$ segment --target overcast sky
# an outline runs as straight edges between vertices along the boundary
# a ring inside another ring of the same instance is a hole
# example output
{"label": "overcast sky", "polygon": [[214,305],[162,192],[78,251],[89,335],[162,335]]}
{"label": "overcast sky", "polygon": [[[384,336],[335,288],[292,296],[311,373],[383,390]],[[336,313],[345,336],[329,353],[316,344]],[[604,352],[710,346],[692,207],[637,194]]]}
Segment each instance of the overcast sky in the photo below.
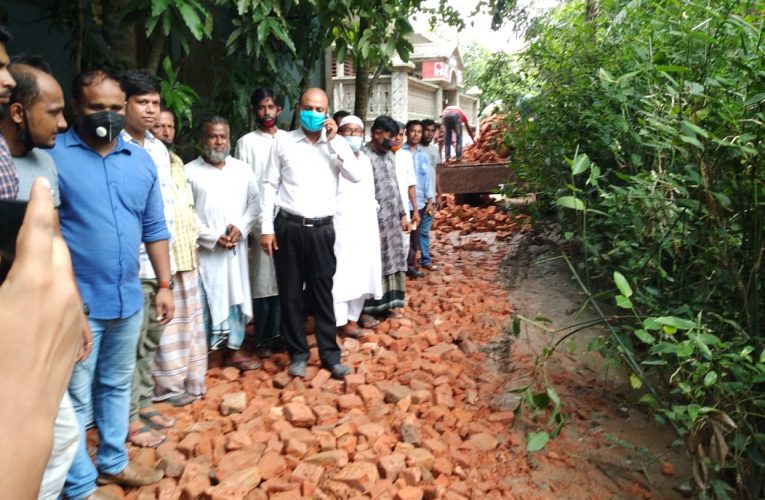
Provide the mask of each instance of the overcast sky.
{"label": "overcast sky", "polygon": [[[516,51],[523,47],[522,33],[514,33],[509,23],[497,31],[491,31],[491,16],[487,14],[479,14],[470,18],[470,13],[474,10],[475,2],[460,0],[448,0],[449,4],[461,13],[467,25],[464,31],[458,33],[456,29],[448,26],[436,28],[435,35],[444,40],[456,40],[462,50],[474,40],[493,51],[499,51],[504,50],[510,52]],[[540,13],[559,3],[559,0],[519,0],[520,5],[529,5],[533,12]],[[420,15],[413,23],[415,30],[424,33],[429,33],[428,17]],[[426,0],[425,5],[429,7],[437,7],[439,0]]]}

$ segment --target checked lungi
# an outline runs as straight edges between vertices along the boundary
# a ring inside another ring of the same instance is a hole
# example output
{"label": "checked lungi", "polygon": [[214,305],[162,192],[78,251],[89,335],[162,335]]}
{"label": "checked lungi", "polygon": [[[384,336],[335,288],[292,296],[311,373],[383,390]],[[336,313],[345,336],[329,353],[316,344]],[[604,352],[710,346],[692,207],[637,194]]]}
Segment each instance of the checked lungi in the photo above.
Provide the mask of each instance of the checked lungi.
{"label": "checked lungi", "polygon": [[203,318],[203,305],[199,283],[198,271],[194,270],[176,273],[174,280],[173,296],[175,304],[175,314],[173,320],[165,326],[155,357],[153,375],[155,379],[155,390],[154,401],[161,401],[176,395],[186,393],[200,396],[206,393],[205,378],[207,370],[207,344]]}

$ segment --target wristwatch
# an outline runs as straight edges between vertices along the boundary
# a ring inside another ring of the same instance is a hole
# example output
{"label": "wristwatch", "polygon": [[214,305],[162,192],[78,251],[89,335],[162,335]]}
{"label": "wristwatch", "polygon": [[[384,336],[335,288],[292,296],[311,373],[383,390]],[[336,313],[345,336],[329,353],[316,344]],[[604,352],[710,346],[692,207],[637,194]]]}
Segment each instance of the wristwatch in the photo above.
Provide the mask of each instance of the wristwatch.
{"label": "wristwatch", "polygon": [[159,281],[158,284],[158,288],[160,289],[164,288],[172,290],[174,289],[174,281],[171,277],[169,281]]}

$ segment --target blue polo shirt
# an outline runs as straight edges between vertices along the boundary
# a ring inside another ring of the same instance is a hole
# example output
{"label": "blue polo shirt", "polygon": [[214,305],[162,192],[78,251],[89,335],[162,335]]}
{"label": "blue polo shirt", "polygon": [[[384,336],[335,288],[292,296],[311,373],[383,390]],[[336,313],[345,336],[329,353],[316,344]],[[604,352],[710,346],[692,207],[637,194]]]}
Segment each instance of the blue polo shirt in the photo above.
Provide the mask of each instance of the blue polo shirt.
{"label": "blue polo shirt", "polygon": [[61,204],[58,210],[62,234],[69,247],[77,283],[84,302],[90,308],[90,317],[96,319],[119,319],[128,317],[139,311],[143,305],[143,295],[139,278],[139,247],[142,242],[148,243],[168,239],[169,235],[163,213],[163,206],[156,169],[148,153],[137,146],[128,143],[118,136],[116,147],[104,158],[85,143],[72,127],[65,133],[58,136],[55,147],[49,151],[57,166]]}
{"label": "blue polo shirt", "polygon": [[[417,150],[413,152],[408,143],[402,147],[413,155],[413,159],[416,181],[416,192],[417,210],[424,209],[428,200],[433,200],[435,196],[433,186],[431,179],[430,158],[427,151],[427,148],[420,144],[417,146]],[[410,201],[410,209],[412,209]]]}

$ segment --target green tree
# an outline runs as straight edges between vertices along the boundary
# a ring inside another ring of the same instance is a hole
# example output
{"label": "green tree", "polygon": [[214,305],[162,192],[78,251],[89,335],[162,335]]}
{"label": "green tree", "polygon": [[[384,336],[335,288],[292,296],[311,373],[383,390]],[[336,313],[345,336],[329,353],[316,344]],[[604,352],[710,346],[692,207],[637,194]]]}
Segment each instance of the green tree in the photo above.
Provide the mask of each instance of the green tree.
{"label": "green tree", "polygon": [[506,107],[511,106],[520,97],[533,90],[529,82],[519,75],[520,69],[513,55],[503,51],[491,52],[483,46],[474,42],[463,52],[464,72],[464,81],[467,88],[478,86],[482,91],[482,102],[487,104],[497,101],[502,101]]}

